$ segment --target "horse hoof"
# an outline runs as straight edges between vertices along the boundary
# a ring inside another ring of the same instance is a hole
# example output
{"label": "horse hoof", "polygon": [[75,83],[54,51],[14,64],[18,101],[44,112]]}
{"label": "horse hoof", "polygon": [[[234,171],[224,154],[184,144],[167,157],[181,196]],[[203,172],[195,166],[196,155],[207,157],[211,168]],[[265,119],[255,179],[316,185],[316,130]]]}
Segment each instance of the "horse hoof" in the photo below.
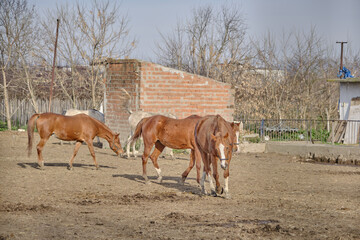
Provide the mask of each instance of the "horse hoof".
{"label": "horse hoof", "polygon": [[182,177],[179,181],[180,186],[181,185],[184,185],[185,181],[186,178]]}
{"label": "horse hoof", "polygon": [[73,167],[72,166],[68,166],[67,169],[71,171],[72,169],[73,171]]}
{"label": "horse hoof", "polygon": [[225,199],[231,199],[231,197],[229,193],[225,194]]}
{"label": "horse hoof", "polygon": [[208,195],[207,191],[203,189],[201,192],[202,195],[207,196]]}
{"label": "horse hoof", "polygon": [[157,181],[158,183],[162,183],[162,177],[158,177]]}
{"label": "horse hoof", "polygon": [[210,195],[214,197],[217,197],[217,193],[213,190],[211,190],[211,194]]}
{"label": "horse hoof", "polygon": [[224,190],[223,187],[216,187],[216,193],[219,194],[223,194]]}

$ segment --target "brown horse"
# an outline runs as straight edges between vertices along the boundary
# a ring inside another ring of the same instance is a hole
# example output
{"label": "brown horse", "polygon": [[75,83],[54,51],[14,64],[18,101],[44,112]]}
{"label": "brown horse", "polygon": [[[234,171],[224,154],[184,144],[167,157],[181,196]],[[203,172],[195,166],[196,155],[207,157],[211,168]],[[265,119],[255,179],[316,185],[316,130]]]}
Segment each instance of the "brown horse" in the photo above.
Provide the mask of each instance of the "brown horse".
{"label": "brown horse", "polygon": [[[133,131],[141,120],[141,119],[157,115],[161,115],[175,119],[176,119],[176,116],[170,113],[166,113],[158,114],[150,113],[142,111],[138,111],[134,112],[131,111],[131,113],[128,119],[129,124],[131,129],[131,133],[133,133]],[[130,158],[130,148],[132,148],[132,153],[135,158],[138,153],[136,150],[135,145],[136,141],[129,141],[132,139],[132,135],[130,135],[127,142],[126,151],[127,157]],[[170,154],[173,160],[174,158],[175,160],[173,153],[172,149],[171,148]]]}
{"label": "brown horse", "polygon": [[240,152],[239,141],[240,134],[241,122],[228,122],[231,126],[235,135],[234,147],[234,151],[239,152]]}
{"label": "brown horse", "polygon": [[99,167],[96,161],[93,145],[93,140],[96,135],[108,141],[111,149],[118,155],[123,152],[119,138],[119,134],[114,134],[106,125],[95,119],[85,114],[80,114],[73,116],[65,116],[53,113],[44,113],[42,114],[34,114],[28,122],[28,156],[30,156],[32,148],[35,124],[41,138],[37,146],[38,160],[38,164],[42,170],[44,166],[44,162],[42,154],[43,147],[52,134],[55,134],[57,138],[66,141],[76,141],[76,143],[72,157],[69,162],[69,170],[73,169],[73,161],[77,153],[83,142],[86,142],[93,159],[93,160],[97,170]]}
{"label": "brown horse", "polygon": [[[182,182],[184,182],[195,162],[194,159],[196,160],[197,176],[197,180],[200,184],[200,178],[201,156],[195,157],[194,152],[195,147],[194,130],[196,124],[201,117],[196,115],[192,115],[183,119],[174,119],[159,115],[149,117],[147,118],[143,118],[137,125],[131,141],[135,140],[142,135],[144,143],[144,151],[142,156],[143,176],[146,183],[149,183],[146,171],[146,166],[149,155],[157,172],[158,178],[158,182],[162,182],[161,170],[157,162],[158,157],[165,147],[169,147],[175,149],[191,149],[190,160],[189,166],[182,175]],[[155,144],[155,149],[150,156],[150,151]]]}
{"label": "brown horse", "polygon": [[[219,181],[219,175],[217,169],[217,160],[219,157],[221,167],[224,171],[224,178],[225,182],[224,186],[225,198],[229,197],[228,189],[229,169],[234,144],[235,136],[234,132],[230,124],[223,119],[219,114],[215,116],[208,116],[199,120],[195,128],[195,142],[196,140],[195,156],[199,151],[204,164],[203,176],[200,183],[203,193],[206,194],[204,183],[206,176],[209,178],[211,193],[216,196],[216,193],[222,193]],[[210,173],[211,172],[210,165],[211,164],[213,168],[213,173],[216,183],[216,192],[213,184]]]}

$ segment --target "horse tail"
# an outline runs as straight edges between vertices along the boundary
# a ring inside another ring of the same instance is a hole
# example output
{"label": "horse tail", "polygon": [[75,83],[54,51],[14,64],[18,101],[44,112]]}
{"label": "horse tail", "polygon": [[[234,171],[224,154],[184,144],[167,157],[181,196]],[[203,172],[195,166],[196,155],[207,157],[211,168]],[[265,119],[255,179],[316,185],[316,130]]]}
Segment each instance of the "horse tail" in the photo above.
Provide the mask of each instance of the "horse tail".
{"label": "horse tail", "polygon": [[34,114],[29,120],[27,125],[28,141],[28,158],[31,154],[32,148],[35,125],[37,118],[41,115],[39,114]]}
{"label": "horse tail", "polygon": [[133,141],[137,139],[141,136],[142,132],[142,127],[144,123],[148,120],[148,118],[144,118],[142,119],[141,119],[139,123],[138,123],[136,127],[133,135],[131,141]]}

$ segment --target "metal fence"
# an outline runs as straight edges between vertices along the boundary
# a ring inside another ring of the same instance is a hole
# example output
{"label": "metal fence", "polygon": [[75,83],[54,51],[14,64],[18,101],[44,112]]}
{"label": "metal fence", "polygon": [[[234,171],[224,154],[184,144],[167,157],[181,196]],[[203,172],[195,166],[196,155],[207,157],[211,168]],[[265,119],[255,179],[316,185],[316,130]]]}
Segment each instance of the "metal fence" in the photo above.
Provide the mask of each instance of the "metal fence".
{"label": "metal fence", "polygon": [[358,144],[360,141],[360,120],[304,120],[294,119],[276,120],[265,119],[261,120],[242,120],[243,124],[243,139],[254,142],[267,141],[297,141],[329,143]]}

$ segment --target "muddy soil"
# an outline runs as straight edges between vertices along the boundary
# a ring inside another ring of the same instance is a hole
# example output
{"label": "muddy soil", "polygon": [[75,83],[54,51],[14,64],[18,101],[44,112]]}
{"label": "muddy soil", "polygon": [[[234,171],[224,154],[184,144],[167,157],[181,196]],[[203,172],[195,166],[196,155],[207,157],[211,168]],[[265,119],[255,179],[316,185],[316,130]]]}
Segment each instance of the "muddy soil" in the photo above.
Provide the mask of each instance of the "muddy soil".
{"label": "muddy soil", "polygon": [[[181,173],[187,168],[189,156],[185,154],[176,154],[176,161],[169,158],[160,158],[159,162],[164,178],[161,184],[156,183],[156,172],[149,160],[148,173],[152,183],[146,186],[142,178],[141,158],[129,159],[118,157],[109,149],[95,149],[100,169],[96,171],[86,145],[82,146],[76,158],[73,171],[67,170],[67,163],[71,156],[74,146],[69,144],[60,145],[58,140],[52,137],[44,148],[45,170],[38,170],[35,145],[31,158],[26,157],[27,137],[25,132],[0,132],[0,239],[360,239],[360,168],[352,166],[315,164],[303,162],[295,157],[264,153],[234,155],[230,167],[229,187],[231,198],[203,196],[196,181],[196,173],[194,168],[183,186],[178,183]],[[36,142],[40,139],[35,132]]]}

